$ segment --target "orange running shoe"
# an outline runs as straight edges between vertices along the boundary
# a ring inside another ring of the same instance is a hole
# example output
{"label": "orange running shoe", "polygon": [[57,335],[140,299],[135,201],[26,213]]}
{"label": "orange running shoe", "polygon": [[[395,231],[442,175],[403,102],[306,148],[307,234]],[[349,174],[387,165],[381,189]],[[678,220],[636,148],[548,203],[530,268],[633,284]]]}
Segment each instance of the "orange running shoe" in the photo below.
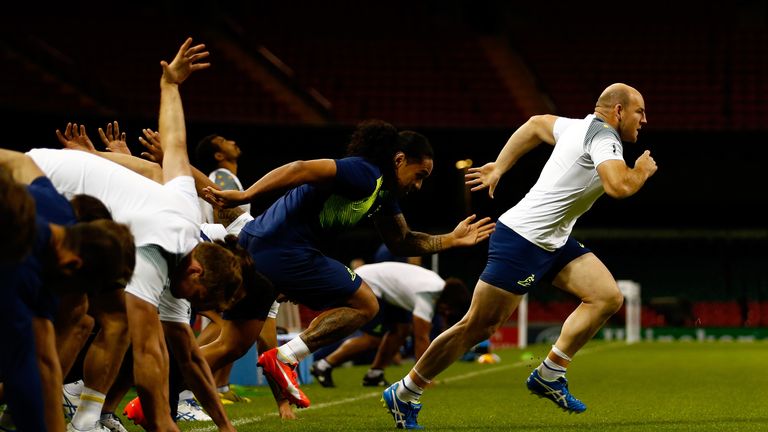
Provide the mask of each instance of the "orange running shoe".
{"label": "orange running shoe", "polygon": [[276,384],[286,399],[300,408],[304,408],[309,407],[310,401],[299,387],[297,374],[295,370],[295,366],[291,366],[278,360],[277,355],[277,349],[273,348],[259,356],[258,361],[258,365],[262,367],[264,374]]}
{"label": "orange running shoe", "polygon": [[128,419],[132,421],[137,425],[145,428],[147,424],[140,401],[139,397],[136,397],[128,403],[125,407],[123,411],[123,415]]}

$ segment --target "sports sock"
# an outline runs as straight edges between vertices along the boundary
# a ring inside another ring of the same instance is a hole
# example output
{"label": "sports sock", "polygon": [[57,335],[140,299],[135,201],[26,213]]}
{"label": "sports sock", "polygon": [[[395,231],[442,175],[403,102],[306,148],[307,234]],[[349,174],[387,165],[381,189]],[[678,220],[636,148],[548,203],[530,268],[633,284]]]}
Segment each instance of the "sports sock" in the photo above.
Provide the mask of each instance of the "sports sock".
{"label": "sports sock", "polygon": [[81,380],[77,380],[77,381],[63,385],[64,389],[68,396],[73,397],[77,397],[78,399],[82,391],[85,383]]}
{"label": "sports sock", "polygon": [[564,360],[565,360],[570,363],[572,361],[571,357],[570,357],[554,345],[552,345],[551,350],[552,353]]}
{"label": "sports sock", "polygon": [[333,367],[324,357],[323,359],[319,360],[315,365],[318,370],[320,371],[324,371],[330,369],[334,368]]}
{"label": "sports sock", "polygon": [[399,400],[406,402],[411,402],[416,401],[420,398],[422,394],[424,389],[416,384],[411,378],[410,375],[406,375],[400,382],[396,390],[396,395]]}
{"label": "sports sock", "polygon": [[539,373],[541,377],[545,380],[549,381],[553,381],[565,375],[566,371],[566,368],[556,363],[548,358],[546,358],[538,368]]}
{"label": "sports sock", "polygon": [[104,394],[84,386],[80,396],[80,403],[76,412],[71,422],[74,428],[80,430],[88,430],[93,429],[95,425],[99,422],[101,416],[101,412],[105,399],[105,394]]}
{"label": "sports sock", "polygon": [[194,393],[189,390],[185,390],[179,393],[179,398],[180,402],[182,400],[193,399],[194,397]]}
{"label": "sports sock", "polygon": [[225,393],[229,392],[230,389],[229,384],[226,384],[226,385],[218,387],[217,386],[217,391],[220,393]]}
{"label": "sports sock", "polygon": [[297,364],[311,353],[307,346],[299,335],[278,348],[277,356],[278,360],[291,365]]}

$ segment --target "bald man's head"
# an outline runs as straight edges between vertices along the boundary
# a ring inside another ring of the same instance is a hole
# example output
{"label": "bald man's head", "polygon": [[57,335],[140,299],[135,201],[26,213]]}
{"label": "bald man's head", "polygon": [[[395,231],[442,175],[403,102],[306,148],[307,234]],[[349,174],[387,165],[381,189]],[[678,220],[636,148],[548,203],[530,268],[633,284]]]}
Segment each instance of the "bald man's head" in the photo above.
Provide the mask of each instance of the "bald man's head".
{"label": "bald man's head", "polygon": [[622,83],[615,83],[608,86],[598,98],[595,108],[595,114],[612,126],[618,131],[620,136],[623,141],[632,142],[636,142],[639,130],[647,123],[644,100],[639,91],[632,87]]}
{"label": "bald man's head", "polygon": [[630,95],[634,93],[639,94],[637,90],[632,87],[622,83],[615,83],[608,86],[602,93],[598,99],[596,104],[596,108],[611,108],[617,104],[620,104],[624,106],[628,105],[630,100]]}

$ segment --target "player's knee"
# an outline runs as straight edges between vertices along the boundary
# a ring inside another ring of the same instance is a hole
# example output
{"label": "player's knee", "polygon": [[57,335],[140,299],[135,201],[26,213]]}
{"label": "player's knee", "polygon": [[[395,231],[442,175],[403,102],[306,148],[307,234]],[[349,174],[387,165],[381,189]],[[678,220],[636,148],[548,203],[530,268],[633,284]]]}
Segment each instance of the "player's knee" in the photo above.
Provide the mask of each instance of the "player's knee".
{"label": "player's knee", "polygon": [[361,302],[357,305],[351,305],[357,312],[360,316],[361,319],[366,320],[363,322],[367,322],[374,318],[379,312],[379,306],[378,302],[374,296],[370,296],[370,298],[366,298],[365,301]]}
{"label": "player's knee", "polygon": [[366,321],[370,321],[372,319],[378,314],[379,310],[379,305],[377,301],[370,303],[361,311],[363,314]]}
{"label": "player's knee", "polygon": [[602,302],[604,311],[609,314],[614,314],[619,311],[623,304],[624,298],[620,291],[617,289],[605,294]]}
{"label": "player's knee", "polygon": [[93,329],[95,325],[95,319],[89,315],[83,315],[77,322],[75,325],[74,330],[77,335],[83,339],[87,337]]}
{"label": "player's knee", "polygon": [[481,341],[487,339],[496,332],[496,330],[500,327],[501,323],[497,321],[488,319],[487,317],[477,316],[463,322],[464,331],[468,338],[473,341]]}

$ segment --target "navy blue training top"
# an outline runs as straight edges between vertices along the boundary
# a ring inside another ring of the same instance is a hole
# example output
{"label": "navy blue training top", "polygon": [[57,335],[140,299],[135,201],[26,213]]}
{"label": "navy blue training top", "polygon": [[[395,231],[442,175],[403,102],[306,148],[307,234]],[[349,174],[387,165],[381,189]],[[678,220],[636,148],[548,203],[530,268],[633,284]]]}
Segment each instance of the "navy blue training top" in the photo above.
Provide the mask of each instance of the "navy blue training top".
{"label": "navy blue training top", "polygon": [[379,168],[362,157],[350,157],[336,160],[337,174],[330,188],[305,184],[292,189],[280,198],[268,209],[244,227],[243,231],[274,243],[293,242],[309,242],[313,244],[324,241],[343,230],[354,226],[365,217],[378,213],[395,215],[401,213],[396,197],[389,191],[383,189],[383,176]]}

